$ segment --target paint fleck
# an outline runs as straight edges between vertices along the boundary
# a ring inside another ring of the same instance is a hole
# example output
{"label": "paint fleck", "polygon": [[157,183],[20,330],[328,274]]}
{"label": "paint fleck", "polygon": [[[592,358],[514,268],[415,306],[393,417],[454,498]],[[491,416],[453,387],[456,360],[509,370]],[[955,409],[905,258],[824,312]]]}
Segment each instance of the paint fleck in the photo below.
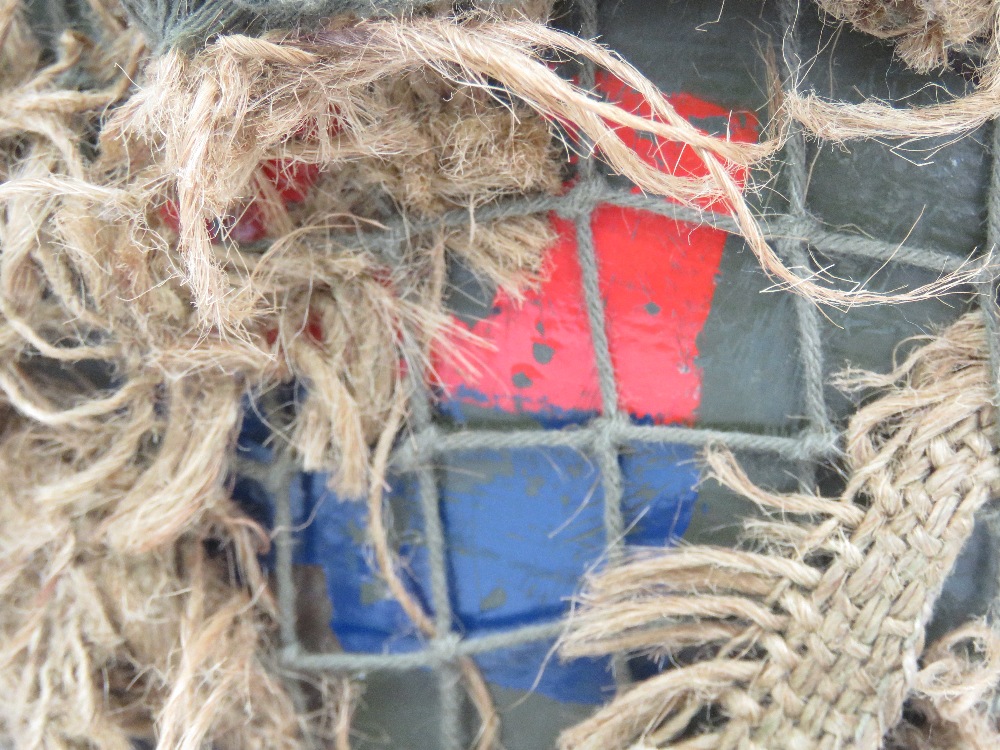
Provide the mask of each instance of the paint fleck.
{"label": "paint fleck", "polygon": [[384,584],[378,580],[361,581],[360,592],[360,603],[364,606],[371,606],[387,599],[388,592]]}
{"label": "paint fleck", "polygon": [[553,348],[546,344],[537,342],[533,344],[533,358],[539,363],[544,365],[550,362],[555,352]]}
{"label": "paint fleck", "polygon": [[525,489],[525,493],[527,497],[538,497],[542,490],[545,489],[545,481],[543,477],[537,475],[530,478]]}
{"label": "paint fleck", "polygon": [[522,372],[518,372],[513,375],[512,380],[513,384],[518,388],[527,388],[531,387],[533,383],[532,379]]}
{"label": "paint fleck", "polygon": [[651,315],[658,315],[661,311],[661,307],[654,302],[650,301],[644,307],[647,313]]}
{"label": "paint fleck", "polygon": [[503,588],[497,586],[486,597],[482,599],[479,605],[480,612],[486,612],[498,609],[504,606],[507,601],[507,595]]}

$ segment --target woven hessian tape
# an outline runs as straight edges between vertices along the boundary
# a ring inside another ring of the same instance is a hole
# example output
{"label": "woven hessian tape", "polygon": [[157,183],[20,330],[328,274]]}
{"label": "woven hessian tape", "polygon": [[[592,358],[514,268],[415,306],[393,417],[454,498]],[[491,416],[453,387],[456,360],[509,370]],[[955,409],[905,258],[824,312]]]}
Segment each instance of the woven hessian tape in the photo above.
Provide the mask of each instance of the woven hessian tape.
{"label": "woven hessian tape", "polygon": [[854,385],[879,386],[882,393],[853,417],[845,435],[846,486],[840,498],[773,494],[755,487],[728,454],[714,453],[708,458],[719,481],[780,516],[747,528],[751,552],[695,546],[643,555],[592,580],[564,650],[575,655],[623,647],[675,655],[697,646],[702,657],[643,682],[563,737],[563,747],[578,750],[632,746],[686,748],[876,749],[901,717],[904,703],[917,689],[926,626],[946,578],[973,528],[973,515],[996,491],[999,475],[985,331],[980,315],[969,315],[913,354],[889,376],[857,376]]}

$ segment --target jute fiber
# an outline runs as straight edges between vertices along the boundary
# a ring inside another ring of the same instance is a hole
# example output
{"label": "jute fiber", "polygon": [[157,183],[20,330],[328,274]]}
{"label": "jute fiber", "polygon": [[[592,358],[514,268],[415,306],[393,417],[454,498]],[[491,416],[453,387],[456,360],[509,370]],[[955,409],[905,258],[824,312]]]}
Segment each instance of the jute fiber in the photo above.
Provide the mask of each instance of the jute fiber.
{"label": "jute fiber", "polygon": [[[758,145],[710,137],[682,119],[648,81],[602,46],[546,27],[546,2],[509,3],[457,13],[434,3],[405,13],[389,2],[377,13],[298,23],[336,4],[307,3],[309,13],[287,15],[289,3],[239,3],[230,14],[219,3],[79,3],[80,27],[37,36],[28,19],[34,3],[0,2],[0,578],[0,736],[21,748],[130,748],[137,737],[162,748],[296,748],[315,741],[345,748],[356,687],[339,680],[316,681],[324,712],[312,717],[274,654],[275,607],[260,561],[269,535],[230,500],[238,432],[248,402],[267,404],[277,454],[303,468],[327,471],[341,496],[369,499],[371,543],[377,567],[421,633],[437,635],[427,613],[402,587],[382,512],[383,479],[395,439],[406,432],[413,389],[432,379],[430,351],[457,336],[443,303],[447,262],[456,259],[515,298],[539,279],[542,251],[553,240],[545,214],[494,218],[458,228],[447,217],[489,206],[506,195],[550,197],[563,191],[568,150],[591,151],[640,187],[685,205],[730,211],[765,269],[784,285],[819,300],[859,304],[886,301],[884,295],[827,286],[824,278],[796,276],[769,247],[734,175],[779,149],[783,128]],[[552,61],[589,59],[641,93],[655,115],[647,119],[594,96],[554,72]],[[668,175],[645,164],[615,133],[622,127],[685,144],[704,162],[706,177]],[[475,664],[465,660],[461,678],[482,718],[479,747],[496,744],[496,714]],[[933,296],[956,280],[950,278],[902,298]],[[379,242],[387,229],[405,242]]]}
{"label": "jute fiber", "polygon": [[848,21],[864,33],[894,42],[896,54],[916,71],[929,72],[947,65],[949,53],[968,51],[970,45],[988,40],[992,34],[997,4],[983,0],[910,0],[904,3],[897,0],[818,0],[819,6],[834,17]]}
{"label": "jute fiber", "polygon": [[[32,32],[26,6],[0,3],[0,393],[0,691],[0,732],[19,748],[128,747],[138,737],[164,748],[281,748],[319,739],[346,746],[352,687],[337,681],[317,685],[327,712],[313,720],[298,707],[273,653],[274,604],[257,556],[268,548],[267,534],[229,499],[236,438],[247,397],[273,403],[290,383],[306,386],[294,405],[264,415],[278,430],[275,448],[302,467],[327,471],[343,497],[369,497],[377,565],[419,629],[431,635],[426,613],[404,594],[380,519],[382,478],[396,432],[405,430],[412,382],[430,371],[429,351],[454,336],[442,303],[447,258],[453,257],[515,297],[537,278],[542,250],[552,239],[545,215],[500,218],[457,229],[445,219],[450,211],[472,211],[505,195],[549,195],[562,189],[565,150],[556,126],[570,124],[614,167],[645,187],[688,204],[721,199],[766,249],[731,171],[767,155],[777,144],[743,145],[708,137],[679,117],[644,78],[600,46],[544,27],[544,2],[463,16],[438,13],[334,21],[307,31],[223,37],[184,52],[171,48],[156,56],[121,7],[96,0],[83,9],[87,22],[58,36],[50,49]],[[658,117],[647,120],[585,93],[553,72],[545,54],[592,57],[648,98]],[[672,177],[649,168],[613,134],[619,125],[686,142],[706,160],[709,178]],[[462,678],[483,718],[480,746],[494,744],[497,723],[481,678],[467,659]],[[377,234],[402,214],[405,241],[385,250]],[[313,184],[290,199],[303,172]]]}
{"label": "jute fiber", "polygon": [[945,724],[957,747],[996,747],[1000,736],[989,698],[997,683],[997,639],[984,625],[959,633],[924,653],[924,631],[945,580],[973,527],[973,515],[1000,487],[1000,472],[984,324],[979,315],[968,315],[911,355],[888,376],[854,375],[851,385],[882,388],[880,395],[856,413],[845,432],[846,485],[841,497],[772,493],[754,486],[729,454],[710,452],[708,462],[717,480],[775,514],[775,519],[749,524],[744,550],[697,546],[637,552],[632,560],[599,575],[588,583],[561,649],[566,657],[637,651],[679,661],[680,665],[642,682],[560,738],[564,750],[627,748],[818,750],[876,750],[900,722],[905,701],[918,700],[937,734],[920,745],[921,729],[913,723],[895,730],[896,747],[935,747]]}

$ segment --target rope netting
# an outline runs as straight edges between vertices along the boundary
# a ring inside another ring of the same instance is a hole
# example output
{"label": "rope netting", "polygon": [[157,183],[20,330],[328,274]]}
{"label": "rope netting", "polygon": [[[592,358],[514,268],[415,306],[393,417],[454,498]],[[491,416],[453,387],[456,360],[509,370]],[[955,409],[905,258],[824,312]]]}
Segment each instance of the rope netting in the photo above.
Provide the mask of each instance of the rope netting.
{"label": "rope netting", "polygon": [[[626,525],[623,515],[622,449],[638,445],[720,446],[758,460],[798,462],[808,474],[837,457],[840,433],[827,402],[827,367],[824,361],[823,310],[807,297],[795,296],[796,348],[800,361],[804,427],[796,434],[781,435],[691,426],[637,424],[622,410],[610,346],[592,230],[593,212],[601,205],[619,206],[713,227],[738,236],[741,227],[731,213],[680,205],[609,181],[592,155],[582,154],[573,188],[564,195],[512,199],[471,212],[456,211],[443,219],[458,226],[503,217],[538,215],[547,211],[573,222],[600,388],[601,415],[571,429],[498,429],[473,423],[459,428],[434,418],[434,394],[418,383],[414,388],[414,429],[393,452],[393,465],[416,474],[430,567],[434,625],[423,650],[403,654],[343,653],[311,653],[295,638],[296,600],[293,578],[294,523],[287,490],[299,468],[291,461],[268,481],[279,506],[276,519],[277,581],[281,609],[283,661],[289,668],[307,673],[335,672],[346,675],[431,669],[438,675],[441,705],[439,748],[457,750],[476,740],[488,748],[496,736],[494,727],[474,737],[463,733],[462,660],[532,642],[550,642],[566,628],[562,618],[482,635],[465,636],[452,611],[446,550],[448,543],[441,517],[441,494],[435,469],[450,454],[487,450],[570,447],[592,458],[600,473],[607,562],[619,561],[625,549]],[[795,125],[785,142],[779,177],[787,203],[786,211],[767,215],[764,236],[784,263],[806,275],[815,267],[812,252],[909,266],[940,275],[969,271],[976,247],[965,257],[905,242],[897,243],[828,227],[808,208],[809,156],[805,133]],[[791,93],[807,56],[798,35],[800,4],[795,0],[783,0],[780,4],[782,79]],[[996,273],[992,265],[978,264],[962,291],[972,290],[991,330],[990,341],[996,345]],[[988,203],[988,247],[995,247],[1000,225],[1000,172],[993,168]],[[601,34],[596,0],[576,0],[582,38],[596,38]],[[400,223],[366,240],[391,253],[406,241],[407,228]],[[578,72],[582,86],[594,88],[595,65],[587,61]],[[617,681],[624,686],[632,681],[623,658],[614,665]],[[1000,128],[991,127],[990,156],[1000,153]],[[1000,373],[994,351],[991,365],[995,384]]]}
{"label": "rope netting", "polygon": [[[313,708],[333,719],[319,734],[342,749],[350,744],[351,705],[366,675],[430,670],[438,683],[437,748],[495,747],[500,736],[499,716],[477,658],[518,646],[554,642],[566,628],[564,618],[468,635],[456,610],[440,467],[456,456],[523,449],[571,449],[596,466],[601,492],[601,558],[611,569],[629,557],[624,455],[644,446],[722,447],[765,464],[793,464],[805,483],[842,457],[842,434],[829,399],[823,301],[844,307],[934,299],[948,291],[971,298],[986,320],[992,393],[1000,394],[996,268],[989,258],[1000,239],[1000,128],[991,124],[986,245],[961,254],[832,228],[809,209],[812,156],[806,133],[828,137],[958,134],[987,121],[998,108],[981,104],[999,79],[985,56],[982,90],[940,106],[946,124],[924,127],[933,107],[886,126],[883,104],[835,105],[798,90],[812,56],[800,38],[800,1],[781,0],[771,84],[779,128],[758,144],[710,136],[683,119],[640,72],[592,41],[602,33],[598,0],[575,0],[573,34],[547,27],[551,3],[473,3],[473,10],[405,2],[92,2],[45,48],[26,30],[40,4],[3,2],[3,216],[0,443],[5,462],[2,543],[12,562],[0,571],[3,683],[13,698],[2,719],[28,747],[130,746],[135,737],[153,738],[161,747],[296,747],[313,732],[303,714]],[[607,205],[739,236],[782,295],[791,295],[802,414],[789,431],[644,423],[623,407],[594,228],[594,213]],[[542,253],[552,240],[550,216],[572,227],[598,390],[597,415],[567,429],[501,427],[443,419],[433,377],[433,350],[450,329],[445,304],[447,259],[457,257],[514,299],[539,277]],[[418,636],[420,648],[400,654],[315,649],[305,641],[297,552],[303,527],[291,491],[303,471],[327,473],[331,489],[366,503],[371,566]],[[430,582],[423,598],[403,579],[387,495],[390,476],[412,482]],[[268,541],[229,495],[235,475],[256,478],[274,500],[274,603],[260,562]],[[885,294],[835,276],[818,256],[915,269],[935,282]],[[627,127],[695,152],[705,174],[675,174],[649,166],[616,135]],[[782,209],[766,214],[743,197],[744,173],[780,151],[773,180]],[[948,49],[989,31],[977,17],[930,38],[907,27],[910,58],[940,61],[920,43]],[[274,436],[267,461],[239,454],[235,435],[253,407]],[[641,116],[602,98],[596,83],[606,71],[638,92],[653,114]],[[306,198],[272,173],[290,163],[309,174],[316,193]],[[627,655],[615,654],[612,672],[623,693],[633,681]],[[252,227],[252,220],[275,228],[278,240]],[[469,704],[479,729],[467,732]],[[268,647],[274,623],[280,648]]]}

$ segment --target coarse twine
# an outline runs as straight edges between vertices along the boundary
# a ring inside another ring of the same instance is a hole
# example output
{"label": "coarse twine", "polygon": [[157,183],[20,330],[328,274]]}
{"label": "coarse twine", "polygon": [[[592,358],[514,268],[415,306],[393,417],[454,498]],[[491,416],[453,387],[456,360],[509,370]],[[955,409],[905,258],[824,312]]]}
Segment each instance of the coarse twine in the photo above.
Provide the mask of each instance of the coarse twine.
{"label": "coarse twine", "polygon": [[945,68],[955,54],[967,55],[967,64],[979,83],[971,93],[955,97],[946,94],[939,103],[925,106],[903,107],[882,100],[868,100],[857,103],[836,102],[823,99],[810,92],[788,96],[785,105],[788,116],[820,138],[836,141],[864,138],[911,139],[965,134],[991,121],[1000,114],[1000,4],[987,0],[817,0],[817,4],[832,17],[846,21],[861,31],[879,38],[894,41],[896,54],[910,67],[920,73]]}
{"label": "coarse twine", "polygon": [[768,520],[748,522],[743,550],[698,546],[633,551],[633,559],[593,577],[585,587],[562,644],[563,655],[575,657],[625,652],[651,654],[680,664],[637,685],[561,737],[562,750],[613,750],[627,747],[720,750],[761,747],[776,750],[875,750],[879,748],[994,748],[1000,743],[1000,731],[993,705],[1000,682],[1000,636],[984,623],[970,623],[924,651],[925,628],[949,572],[973,529],[975,513],[1000,490],[1000,468],[985,326],[979,313],[968,315],[913,353],[889,375],[853,374],[844,379],[853,387],[880,387],[881,393],[853,416],[845,434],[846,485],[840,497],[771,493],[753,485],[728,452],[709,452],[708,463],[716,480],[774,514]]}
{"label": "coarse twine", "polygon": [[[766,159],[780,147],[788,107],[779,110],[773,137],[753,146],[710,137],[682,120],[644,77],[602,47],[544,26],[547,4],[531,2],[457,16],[445,12],[335,21],[305,31],[219,36],[201,49],[151,51],[118,5],[91,0],[87,28],[64,32],[49,50],[34,35],[22,2],[0,2],[0,428],[0,731],[19,748],[130,748],[137,737],[165,748],[292,748],[322,741],[346,747],[353,689],[336,678],[314,684],[325,710],[315,717],[295,703],[294,676],[281,673],[273,650],[274,604],[258,559],[270,540],[229,498],[236,439],[248,395],[264,404],[290,382],[306,385],[293,410],[275,409],[279,445],[306,469],[327,470],[341,495],[368,498],[376,563],[417,628],[432,636],[433,623],[400,584],[380,513],[384,471],[394,439],[404,430],[413,383],[430,376],[430,350],[455,334],[442,303],[447,259],[453,256],[515,298],[537,279],[551,232],[545,215],[496,219],[457,229],[440,219],[450,210],[474,210],[503,196],[559,194],[566,147],[592,151],[643,189],[689,206],[712,205],[733,213],[750,247],[778,283],[824,303],[874,304],[888,299],[862,289],[840,291],[825,277],[797,278],[769,248],[733,174]],[[553,72],[551,58],[590,59],[645,96],[656,117],[647,120],[594,97]],[[620,126],[686,144],[704,160],[707,177],[670,176],[648,166],[614,135]],[[462,663],[462,679],[482,719],[479,747],[496,744],[496,715],[474,663]],[[402,211],[411,223],[401,255],[362,242]],[[260,242],[236,242],[240,218],[258,211],[268,234]],[[304,166],[316,170],[309,193],[289,199],[289,184]],[[963,279],[954,277],[899,295],[900,300],[932,296]]]}

